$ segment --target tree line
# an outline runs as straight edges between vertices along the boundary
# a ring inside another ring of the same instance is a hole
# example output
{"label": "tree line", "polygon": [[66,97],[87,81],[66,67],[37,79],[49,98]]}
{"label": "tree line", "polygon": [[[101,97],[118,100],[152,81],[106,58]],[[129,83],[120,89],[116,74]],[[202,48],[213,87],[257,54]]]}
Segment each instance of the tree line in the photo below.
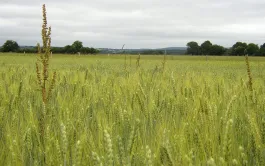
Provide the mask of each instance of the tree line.
{"label": "tree line", "polygon": [[257,44],[251,43],[248,44],[243,42],[237,42],[230,48],[226,48],[222,46],[215,44],[213,44],[208,40],[199,45],[197,42],[193,41],[187,43],[187,51],[186,53],[190,55],[231,55],[238,56],[247,55],[247,54],[251,56],[265,56],[265,42],[263,45],[259,46]]}
{"label": "tree line", "polygon": [[140,53],[140,54],[147,55],[163,55],[164,53],[164,51],[162,50],[145,50],[141,52]]}
{"label": "tree line", "polygon": [[[255,56],[265,56],[265,42],[263,45],[259,46],[257,44],[251,43],[248,44],[243,42],[237,42],[230,48],[226,48],[220,45],[214,44],[213,44],[208,40],[199,45],[197,42],[193,41],[187,43],[187,49],[186,54],[191,55],[231,55],[240,56],[248,54],[248,55]],[[51,47],[51,51],[52,53],[69,54],[74,54],[78,53],[85,54],[96,54],[100,51],[92,47],[84,47],[82,42],[80,41],[75,41],[71,45],[67,45],[63,47]],[[16,41],[11,40],[7,40],[0,49],[0,52],[7,52],[30,53],[36,53],[38,52],[37,47],[20,47]],[[164,54],[164,52],[160,50],[146,50],[141,54]]]}
{"label": "tree line", "polygon": [[[67,45],[64,47],[51,47],[51,51],[52,53],[71,54],[81,53],[82,54],[96,54],[100,51],[92,47],[84,47],[82,42],[80,41],[76,41],[71,45]],[[38,51],[37,47],[20,47],[16,41],[11,40],[7,40],[0,49],[0,52],[8,52],[27,53],[37,53]]]}

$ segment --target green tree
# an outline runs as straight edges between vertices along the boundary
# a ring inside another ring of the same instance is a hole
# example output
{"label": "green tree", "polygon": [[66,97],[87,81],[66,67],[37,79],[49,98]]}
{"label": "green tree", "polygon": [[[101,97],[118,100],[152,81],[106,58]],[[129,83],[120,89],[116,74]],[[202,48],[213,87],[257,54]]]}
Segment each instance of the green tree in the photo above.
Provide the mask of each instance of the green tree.
{"label": "green tree", "polygon": [[84,54],[92,54],[92,52],[91,48],[87,47],[82,47],[80,50],[81,53]]}
{"label": "green tree", "polygon": [[28,53],[37,53],[38,51],[37,47],[24,47],[26,48],[21,48],[16,52],[21,53],[25,53],[23,52]]}
{"label": "green tree", "polygon": [[257,55],[259,51],[259,46],[253,43],[249,43],[251,44],[248,44],[247,48],[246,51],[247,49],[247,54],[250,55]]}
{"label": "green tree", "polygon": [[233,55],[245,55],[245,53],[246,47],[240,46],[236,47],[233,51]]}
{"label": "green tree", "polygon": [[14,52],[18,51],[19,47],[19,46],[16,41],[11,40],[7,40],[3,45],[2,47],[2,51],[5,52]]}
{"label": "green tree", "polygon": [[64,53],[64,48],[62,47],[52,47],[51,50],[51,52],[56,54],[59,53]]}
{"label": "green tree", "polygon": [[222,46],[218,45],[214,44],[216,45],[212,45],[209,53],[211,55],[223,55],[226,51],[226,49]]}
{"label": "green tree", "polygon": [[80,52],[82,47],[83,47],[83,45],[81,41],[76,41],[72,44],[72,48],[74,52],[75,53]]}
{"label": "green tree", "polygon": [[187,54],[196,55],[198,55],[200,51],[200,47],[197,42],[192,41],[188,43],[187,44]]}
{"label": "green tree", "polygon": [[232,55],[232,51],[233,51],[231,47],[227,49],[226,50],[224,54],[225,55]]}
{"label": "green tree", "polygon": [[141,53],[141,54],[146,55],[162,55],[165,53],[161,50],[154,50],[150,49],[152,50],[146,50],[142,52]]}
{"label": "green tree", "polygon": [[245,50],[246,50],[248,45],[246,43],[240,42],[238,42],[232,46],[232,55],[244,55],[245,54]]}
{"label": "green tree", "polygon": [[90,53],[93,54],[98,54],[100,51],[99,50],[92,47],[91,49],[90,47]]}
{"label": "green tree", "polygon": [[204,55],[209,55],[211,50],[212,44],[208,39],[206,42],[205,40],[205,42],[201,44],[201,53]]}
{"label": "green tree", "polygon": [[265,42],[264,44],[260,46],[259,55],[264,56],[265,56]]}
{"label": "green tree", "polygon": [[73,47],[69,45],[66,45],[63,50],[64,54],[65,53],[71,54],[74,53]]}

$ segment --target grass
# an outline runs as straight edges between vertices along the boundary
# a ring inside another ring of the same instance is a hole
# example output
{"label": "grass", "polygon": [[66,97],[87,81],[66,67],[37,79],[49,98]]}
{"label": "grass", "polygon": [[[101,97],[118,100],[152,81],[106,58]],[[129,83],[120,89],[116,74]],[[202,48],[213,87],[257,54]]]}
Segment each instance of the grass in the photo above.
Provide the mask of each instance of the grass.
{"label": "grass", "polygon": [[[102,55],[92,56],[53,55],[49,65],[51,73],[56,70],[58,74],[52,95],[48,104],[43,105],[41,93],[37,91],[39,87],[37,82],[35,69],[36,55],[12,54],[0,54],[0,150],[0,165],[165,165],[264,165],[265,121],[265,86],[265,58],[257,57],[249,57],[253,87],[251,92],[248,87],[249,80],[244,57],[208,57],[208,61],[203,57],[179,56],[167,56],[164,71],[162,63],[164,56],[141,56],[139,69],[136,64],[138,56],[127,56],[127,65],[131,58],[132,64],[124,68],[125,60],[122,55],[108,56]],[[45,136],[41,138],[38,121],[42,111],[46,111],[45,126]]]}

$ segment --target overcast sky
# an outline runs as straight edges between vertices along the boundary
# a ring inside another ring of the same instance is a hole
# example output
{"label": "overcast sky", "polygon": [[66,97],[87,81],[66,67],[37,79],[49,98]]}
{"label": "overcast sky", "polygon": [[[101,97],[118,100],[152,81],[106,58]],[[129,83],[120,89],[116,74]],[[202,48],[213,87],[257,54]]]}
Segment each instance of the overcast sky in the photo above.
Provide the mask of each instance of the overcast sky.
{"label": "overcast sky", "polygon": [[36,45],[37,42],[41,42],[41,38],[40,34],[42,22],[42,15],[41,11],[42,3],[46,3],[48,23],[52,28],[52,46],[64,46],[72,43],[76,40],[82,41],[84,46],[95,47],[121,48],[123,44],[126,44],[125,48],[157,48],[173,46],[185,46],[187,42],[194,40],[201,44],[203,41],[208,40],[215,44],[219,44],[227,47],[233,45],[236,41],[253,42],[259,45],[265,43],[265,0],[187,0],[183,1],[171,0],[74,0],[4,0],[0,0],[0,46],[8,39],[16,40],[19,45]]}

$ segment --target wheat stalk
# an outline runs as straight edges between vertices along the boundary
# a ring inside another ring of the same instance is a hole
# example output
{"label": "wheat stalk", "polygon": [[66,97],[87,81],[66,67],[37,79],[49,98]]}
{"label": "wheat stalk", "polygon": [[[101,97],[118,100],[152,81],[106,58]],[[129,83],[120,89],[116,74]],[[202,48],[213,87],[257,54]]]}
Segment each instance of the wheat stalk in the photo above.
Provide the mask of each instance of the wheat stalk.
{"label": "wheat stalk", "polygon": [[248,60],[248,55],[246,55],[245,58],[247,69],[248,77],[249,79],[248,83],[249,89],[251,91],[253,91],[253,85],[251,72],[250,67],[249,58]]}
{"label": "wheat stalk", "polygon": [[50,86],[51,87],[47,88],[47,84],[49,77],[49,62],[51,54],[50,49],[51,51],[51,27],[47,28],[47,23],[46,8],[45,3],[42,8],[43,17],[42,34],[42,40],[43,44],[42,49],[39,43],[37,44],[38,52],[39,55],[38,60],[41,64],[42,67],[40,68],[38,61],[36,64],[36,69],[37,81],[42,93],[42,100],[44,104],[47,104],[47,102],[51,95],[51,92],[54,88],[56,77],[56,72],[53,73],[53,77],[52,77]]}

